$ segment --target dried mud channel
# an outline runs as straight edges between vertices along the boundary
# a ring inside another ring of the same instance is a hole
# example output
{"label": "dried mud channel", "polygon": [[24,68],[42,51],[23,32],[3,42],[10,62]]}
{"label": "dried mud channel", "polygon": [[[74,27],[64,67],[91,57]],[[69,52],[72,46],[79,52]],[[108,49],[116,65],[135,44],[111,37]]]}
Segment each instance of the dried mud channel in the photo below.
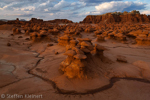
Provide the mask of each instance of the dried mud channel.
{"label": "dried mud channel", "polygon": [[[115,83],[121,80],[136,81],[150,84],[150,81],[145,79],[138,78],[124,77],[112,77],[109,81],[110,83],[106,85],[95,89],[89,90],[88,90],[84,93],[81,92],[80,94],[80,92],[72,91],[65,90],[61,89],[58,87],[57,86],[55,82],[51,80],[49,80],[40,76],[36,75],[37,74],[32,73],[32,69],[28,71],[28,73],[33,75],[39,78],[40,78],[45,81],[52,85],[55,90],[55,93],[59,94],[70,95],[81,95],[94,94],[100,92],[102,92],[111,88],[112,88]],[[36,64],[35,69],[36,67],[40,62],[42,59],[40,59]]]}

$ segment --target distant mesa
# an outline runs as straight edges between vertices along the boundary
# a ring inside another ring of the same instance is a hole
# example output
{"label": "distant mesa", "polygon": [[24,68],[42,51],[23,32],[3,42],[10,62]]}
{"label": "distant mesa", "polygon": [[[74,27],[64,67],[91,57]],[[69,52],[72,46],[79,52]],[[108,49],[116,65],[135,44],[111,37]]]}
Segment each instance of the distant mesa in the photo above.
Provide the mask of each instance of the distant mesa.
{"label": "distant mesa", "polygon": [[89,15],[82,21],[79,23],[95,23],[93,24],[102,23],[127,23],[125,22],[139,23],[139,22],[142,23],[149,23],[150,21],[150,15],[148,15],[148,16],[144,14],[140,14],[140,12],[135,10],[134,10],[130,12],[124,11],[123,13],[119,12],[114,12],[108,13],[101,15]]}
{"label": "distant mesa", "polygon": [[[101,24],[106,23],[127,23],[125,22],[134,23],[149,23],[150,21],[150,15],[142,14],[139,13],[141,12],[134,10],[130,12],[124,11],[123,13],[121,12],[112,12],[100,15],[89,15],[85,17],[87,18],[82,19],[84,20],[79,23],[87,23],[91,24],[90,23],[96,24],[103,23]],[[35,18],[31,18],[31,20],[27,21],[24,19],[15,18],[17,19],[15,20],[10,20],[4,19],[0,19],[0,25],[7,23],[8,24],[20,24],[25,22],[28,23],[40,23],[45,22],[52,23],[61,24],[74,23],[73,21],[66,19],[57,19],[45,21],[42,19]]]}
{"label": "distant mesa", "polygon": [[56,23],[74,23],[70,20],[66,19],[56,19],[54,20],[50,20],[47,22]]}
{"label": "distant mesa", "polygon": [[30,22],[43,22],[43,19],[31,18]]}
{"label": "distant mesa", "polygon": [[24,22],[29,23],[39,23],[46,22],[53,23],[62,24],[73,23],[73,21],[66,19],[57,19],[45,21],[43,19],[33,18],[32,18],[28,21],[27,21],[24,19],[15,18],[17,19],[15,20],[10,20],[4,19],[0,19],[0,25],[3,24],[7,23],[8,24],[20,24]]}

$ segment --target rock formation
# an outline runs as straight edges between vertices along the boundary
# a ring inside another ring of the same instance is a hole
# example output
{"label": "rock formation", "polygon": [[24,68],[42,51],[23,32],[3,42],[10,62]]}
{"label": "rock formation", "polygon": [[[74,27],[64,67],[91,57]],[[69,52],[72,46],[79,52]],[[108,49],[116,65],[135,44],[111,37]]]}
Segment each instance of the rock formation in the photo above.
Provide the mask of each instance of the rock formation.
{"label": "rock formation", "polygon": [[50,29],[47,31],[53,35],[58,35],[60,31],[59,30],[55,28],[56,29]]}
{"label": "rock formation", "polygon": [[65,36],[59,37],[58,41],[58,45],[65,46],[69,44],[71,39],[68,35],[63,35]]}
{"label": "rock formation", "polygon": [[34,42],[49,41],[51,41],[50,37],[47,33],[47,31],[43,30],[39,31],[41,32],[34,32],[30,34],[30,40],[32,40]]}
{"label": "rock formation", "polygon": [[103,52],[105,49],[104,47],[97,44],[96,43],[94,47],[93,44],[92,44],[90,39],[88,38],[79,38],[78,41],[80,42],[78,42],[75,40],[71,40],[71,43],[67,46],[65,47],[67,48],[65,54],[66,55],[68,56],[65,60],[61,62],[59,70],[63,72],[68,78],[83,78],[87,77],[87,71],[89,67],[92,67],[88,65],[88,63],[87,59],[93,59],[94,56],[98,56],[99,57],[103,56]]}
{"label": "rock formation", "polygon": [[74,23],[70,20],[64,19],[56,19],[54,20],[50,20],[47,22],[54,23]]}
{"label": "rock formation", "polygon": [[97,35],[97,40],[98,42],[105,41],[105,36],[101,34],[102,35]]}
{"label": "rock formation", "polygon": [[13,31],[13,35],[20,34],[21,32],[21,30],[17,28],[13,28],[12,31]]}
{"label": "rock formation", "polygon": [[121,12],[108,13],[101,15],[89,15],[80,23],[96,23],[94,24],[99,23],[123,23],[130,22],[134,23],[132,22],[136,23],[141,22],[139,23],[143,22],[141,23],[146,23],[150,22],[150,17],[146,15],[140,14],[139,11],[135,11],[135,10],[128,13],[128,12],[121,13]]}
{"label": "rock formation", "polygon": [[37,22],[35,23],[42,22],[43,22],[43,19],[31,18],[30,22],[35,22],[33,23]]}

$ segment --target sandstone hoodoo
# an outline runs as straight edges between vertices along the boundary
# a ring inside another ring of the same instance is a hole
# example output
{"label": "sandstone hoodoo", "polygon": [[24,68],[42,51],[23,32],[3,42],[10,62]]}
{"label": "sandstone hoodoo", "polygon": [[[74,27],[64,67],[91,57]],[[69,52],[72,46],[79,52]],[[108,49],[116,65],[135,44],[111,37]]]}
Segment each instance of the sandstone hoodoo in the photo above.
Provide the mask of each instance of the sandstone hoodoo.
{"label": "sandstone hoodoo", "polygon": [[[92,67],[94,68],[94,65],[95,67],[99,67],[101,66],[96,66],[100,61],[102,64],[101,59],[102,57],[103,59],[103,51],[106,50],[104,47],[97,44],[95,44],[95,46],[92,44],[90,39],[86,38],[79,38],[78,40],[79,42],[75,41],[77,40],[72,40],[72,42],[77,43],[75,46],[68,46],[67,51],[66,49],[65,55],[69,56],[62,62],[61,63],[60,67],[59,69],[69,78],[87,78],[88,70],[92,68],[89,67]],[[93,62],[93,66],[90,65],[92,64],[89,64],[89,60],[92,59],[99,59],[99,62]]]}
{"label": "sandstone hoodoo", "polygon": [[72,38],[67,35],[63,35],[65,36],[59,37],[58,41],[58,45],[65,46],[69,44],[71,39]]}
{"label": "sandstone hoodoo", "polygon": [[98,42],[105,41],[105,36],[103,35],[97,35],[97,40]]}
{"label": "sandstone hoodoo", "polygon": [[21,34],[21,30],[17,28],[13,28],[12,31],[13,31],[13,35],[20,34]]}
{"label": "sandstone hoodoo", "polygon": [[55,28],[56,29],[49,29],[48,32],[53,35],[58,35],[60,31],[59,30]]}
{"label": "sandstone hoodoo", "polygon": [[47,31],[43,30],[39,31],[41,32],[34,32],[30,34],[30,40],[32,40],[34,42],[49,41],[51,41],[50,35],[47,34]]}
{"label": "sandstone hoodoo", "polygon": [[139,23],[149,23],[150,21],[150,17],[146,15],[138,13],[140,12],[138,11],[134,10],[130,12],[123,12],[125,13],[118,12],[108,13],[101,15],[89,15],[82,21],[80,22],[83,23],[96,23],[94,24],[101,23],[124,23],[128,22],[135,23],[141,22]]}
{"label": "sandstone hoodoo", "polygon": [[137,31],[132,31],[126,35],[129,35],[127,36],[134,38],[137,44],[140,45],[150,45],[150,35],[149,31],[144,30],[146,31],[140,30],[135,30]]}

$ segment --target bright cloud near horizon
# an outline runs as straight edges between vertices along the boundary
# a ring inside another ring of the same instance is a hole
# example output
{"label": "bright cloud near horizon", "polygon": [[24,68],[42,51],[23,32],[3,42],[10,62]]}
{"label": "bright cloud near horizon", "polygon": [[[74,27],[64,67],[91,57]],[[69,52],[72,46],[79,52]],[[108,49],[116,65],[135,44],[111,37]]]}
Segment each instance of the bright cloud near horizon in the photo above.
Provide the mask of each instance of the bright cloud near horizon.
{"label": "bright cloud near horizon", "polygon": [[0,19],[16,19],[16,18],[28,20],[34,17],[46,20],[61,19],[68,19],[73,21],[76,22],[82,21],[87,15],[92,15],[103,14],[105,13],[118,11],[120,12],[127,11],[138,10],[143,14],[145,14],[150,15],[150,5],[149,0],[106,0],[0,0]]}

